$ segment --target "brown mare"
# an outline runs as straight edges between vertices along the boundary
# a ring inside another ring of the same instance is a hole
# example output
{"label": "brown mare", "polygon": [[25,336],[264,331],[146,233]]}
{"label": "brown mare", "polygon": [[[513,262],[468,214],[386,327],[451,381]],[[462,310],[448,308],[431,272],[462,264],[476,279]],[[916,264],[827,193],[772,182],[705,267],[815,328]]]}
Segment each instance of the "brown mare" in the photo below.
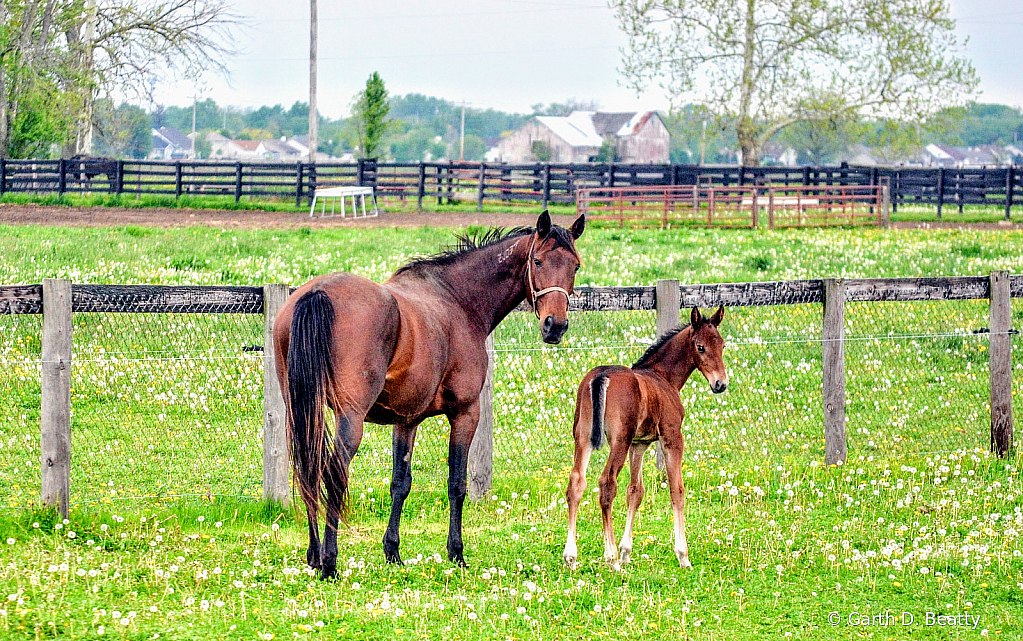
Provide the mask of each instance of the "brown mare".
{"label": "brown mare", "polygon": [[[458,245],[450,251],[406,264],[382,285],[345,272],[318,277],[294,291],[275,320],[274,339],[276,366],[288,409],[289,444],[296,484],[307,509],[309,532],[308,563],[326,579],[336,575],[337,527],[347,510],[348,468],[363,438],[364,421],[393,425],[392,509],[383,544],[386,561],[399,563],[399,528],[402,506],[411,489],[411,458],[418,425],[429,416],[446,415],[450,425],[448,492],[450,503],[450,523],[447,547],[449,560],[463,565],[462,510],[466,490],[467,454],[480,417],[479,397],[488,365],[485,340],[503,318],[525,299],[542,321],[541,330],[545,342],[558,343],[567,329],[568,300],[580,262],[574,243],[583,233],[586,220],[581,215],[569,230],[553,225],[545,210],[534,229],[495,230],[479,238],[461,237]],[[325,508],[326,524],[322,547],[319,536],[318,515],[321,505]],[[325,410],[334,411],[335,429],[326,426]]]}
{"label": "brown mare", "polygon": [[[674,550],[681,567],[691,567],[685,533],[684,507],[685,491],[681,469],[684,442],[681,427],[685,412],[678,394],[692,373],[697,369],[705,376],[716,394],[727,390],[728,380],[722,357],[724,342],[717,330],[725,313],[721,306],[710,319],[703,317],[698,308],[692,308],[690,324],[667,333],[658,339],[631,368],[620,366],[601,366],[588,371],[579,386],[574,422],[575,456],[567,494],[569,527],[563,555],[565,562],[574,568],[577,562],[576,525],[579,504],[586,486],[585,474],[592,451],[603,446],[605,434],[611,450],[599,481],[606,561],[614,570],[620,570],[619,555],[622,563],[627,563],[632,552],[634,519],[644,493],[642,478],[643,455],[651,443],[659,440],[663,451],[674,518]],[[627,456],[630,460],[630,482],[627,493],[628,513],[620,547],[616,550],[611,510],[617,491],[617,478]]]}

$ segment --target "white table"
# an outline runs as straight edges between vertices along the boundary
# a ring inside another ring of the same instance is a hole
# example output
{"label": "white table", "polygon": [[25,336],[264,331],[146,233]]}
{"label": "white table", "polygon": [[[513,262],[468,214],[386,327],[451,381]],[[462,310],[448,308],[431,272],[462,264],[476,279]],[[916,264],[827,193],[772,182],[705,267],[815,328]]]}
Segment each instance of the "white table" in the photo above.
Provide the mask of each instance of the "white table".
{"label": "white table", "polygon": [[[347,186],[345,187],[337,187],[317,188],[314,193],[314,197],[310,209],[310,216],[314,217],[317,200],[321,200],[321,217],[335,217],[335,203],[340,197],[341,205],[341,217],[345,218],[347,214],[346,205],[347,199],[351,197],[352,213],[352,218],[373,217],[378,216],[378,209],[373,187]],[[372,209],[367,214],[366,201],[367,196],[372,199]],[[327,215],[325,210],[327,200],[331,200],[331,214]],[[359,206],[361,203],[361,216]]]}

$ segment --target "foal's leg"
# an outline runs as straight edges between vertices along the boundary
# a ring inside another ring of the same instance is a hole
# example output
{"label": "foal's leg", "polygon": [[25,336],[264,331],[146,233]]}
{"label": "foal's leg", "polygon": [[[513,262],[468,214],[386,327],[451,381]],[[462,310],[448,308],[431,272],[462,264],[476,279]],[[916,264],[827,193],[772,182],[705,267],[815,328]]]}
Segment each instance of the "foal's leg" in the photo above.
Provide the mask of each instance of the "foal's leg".
{"label": "foal's leg", "polygon": [[449,560],[459,565],[465,566],[463,551],[462,526],[462,512],[466,493],[468,452],[480,418],[480,410],[478,400],[461,408],[457,414],[449,415],[451,430],[449,449],[449,460],[448,494],[450,506],[450,514],[449,533],[447,547]]}
{"label": "foal's leg", "polygon": [[664,447],[665,464],[674,518],[674,551],[681,567],[686,568],[692,567],[689,557],[685,529],[685,489],[681,470],[682,454],[682,447]]}
{"label": "foal's leg", "polygon": [[399,552],[400,541],[399,528],[403,504],[410,492],[412,483],[411,464],[414,442],[417,432],[418,424],[413,425],[394,425],[392,437],[393,445],[393,461],[392,478],[390,488],[392,503],[388,527],[383,539],[384,554],[388,563],[402,564]]}
{"label": "foal's leg", "polygon": [[629,451],[630,459],[630,483],[627,490],[627,498],[628,510],[625,528],[620,541],[619,550],[620,560],[623,565],[629,562],[633,546],[633,528],[635,516],[644,495],[644,488],[642,474],[644,452],[650,445],[645,443],[632,444]]}
{"label": "foal's leg", "polygon": [[577,438],[575,447],[574,464],[566,494],[568,509],[568,531],[566,543],[563,553],[563,560],[574,570],[577,565],[578,554],[576,540],[576,525],[579,505],[586,487],[586,480],[585,476],[592,450],[587,438],[582,445]]}
{"label": "foal's leg", "polygon": [[600,492],[600,502],[602,513],[605,550],[604,555],[605,561],[616,571],[620,571],[620,567],[613,529],[612,508],[617,491],[617,478],[623,466],[629,451],[629,443],[617,439],[610,442],[611,448],[605,468],[599,480]]}
{"label": "foal's leg", "polygon": [[349,467],[362,441],[364,426],[364,415],[355,411],[349,413],[335,412],[336,424],[336,436],[333,451],[328,459],[324,475],[327,504],[324,540],[321,552],[321,579],[330,579],[336,577],[336,561],[338,553],[337,540],[338,524],[343,511],[347,510]]}

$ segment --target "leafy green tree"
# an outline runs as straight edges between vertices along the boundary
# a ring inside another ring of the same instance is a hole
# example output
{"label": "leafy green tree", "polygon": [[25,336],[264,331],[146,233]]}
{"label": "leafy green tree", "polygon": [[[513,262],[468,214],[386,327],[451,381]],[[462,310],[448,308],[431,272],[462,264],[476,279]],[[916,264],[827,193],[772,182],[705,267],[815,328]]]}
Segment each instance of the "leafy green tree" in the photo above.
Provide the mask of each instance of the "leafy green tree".
{"label": "leafy green tree", "polygon": [[597,156],[593,159],[597,162],[606,163],[615,162],[620,160],[620,156],[617,143],[611,139],[605,139],[602,144]]}
{"label": "leafy green tree", "polygon": [[548,162],[551,160],[553,153],[551,146],[545,141],[541,140],[536,140],[532,142],[531,149],[531,154],[538,162]]}
{"label": "leafy green tree", "polygon": [[574,111],[598,111],[600,107],[599,101],[595,100],[578,100],[574,98],[570,98],[564,103],[559,103],[553,102],[546,105],[542,103],[536,103],[531,106],[534,115],[541,116],[557,116],[562,117],[567,116]]}
{"label": "leafy green tree", "polygon": [[467,133],[464,138],[464,159],[468,161],[473,161],[478,162],[482,161],[487,151],[487,147],[482,138],[474,134]]}
{"label": "leafy green tree", "polygon": [[360,156],[366,158],[373,158],[380,151],[383,138],[390,124],[385,120],[389,113],[388,93],[383,81],[378,72],[373,72],[367,80],[365,89],[356,95],[352,111],[352,116],[358,135]]}
{"label": "leafy green tree", "polygon": [[674,105],[692,101],[707,107],[734,128],[744,164],[758,165],[762,145],[785,127],[798,122],[865,117],[880,120],[924,121],[941,109],[961,103],[975,88],[978,80],[970,62],[962,56],[946,0],[612,0],[619,23],[629,39],[622,66],[623,73],[637,92],[654,81],[663,83]]}
{"label": "leafy green tree", "polygon": [[148,114],[138,106],[125,103],[115,107],[109,98],[95,102],[96,137],[94,150],[98,155],[139,159],[147,157],[152,149],[152,123]]}

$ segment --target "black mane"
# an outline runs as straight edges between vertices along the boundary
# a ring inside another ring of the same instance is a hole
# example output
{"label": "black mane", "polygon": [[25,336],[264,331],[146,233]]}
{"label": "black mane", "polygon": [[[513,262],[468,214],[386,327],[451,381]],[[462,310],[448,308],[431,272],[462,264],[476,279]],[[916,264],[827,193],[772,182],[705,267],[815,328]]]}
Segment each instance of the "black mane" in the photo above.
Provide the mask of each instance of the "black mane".
{"label": "black mane", "polygon": [[689,323],[677,327],[667,332],[657,339],[632,366],[633,369],[642,368],[648,366],[654,355],[668,342],[673,338],[686,329],[690,327]]}
{"label": "black mane", "polygon": [[[440,253],[429,256],[413,259],[396,271],[395,275],[411,271],[419,271],[433,267],[445,267],[457,262],[474,251],[485,248],[510,238],[515,238],[531,234],[535,232],[534,228],[521,226],[507,230],[503,228],[493,228],[483,232],[472,232],[456,235],[456,243]],[[571,234],[568,230],[552,224],[551,230],[547,237],[555,240],[556,245],[572,250],[573,246]]]}

